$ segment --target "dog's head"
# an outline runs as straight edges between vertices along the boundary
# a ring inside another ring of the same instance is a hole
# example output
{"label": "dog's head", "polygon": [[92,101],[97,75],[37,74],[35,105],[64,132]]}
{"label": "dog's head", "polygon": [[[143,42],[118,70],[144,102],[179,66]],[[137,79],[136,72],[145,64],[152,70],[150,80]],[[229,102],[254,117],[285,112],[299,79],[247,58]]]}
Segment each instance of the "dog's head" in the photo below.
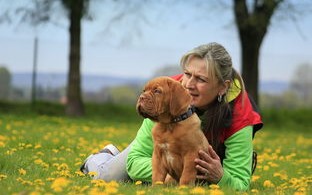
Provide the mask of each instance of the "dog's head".
{"label": "dog's head", "polygon": [[189,106],[191,101],[191,97],[184,87],[177,81],[169,77],[157,77],[157,78],[150,80],[144,87],[143,93],[139,96],[136,107],[138,113],[145,118],[149,118],[154,121],[158,122],[162,122],[169,123],[174,117],[178,116],[183,113],[187,110]]}

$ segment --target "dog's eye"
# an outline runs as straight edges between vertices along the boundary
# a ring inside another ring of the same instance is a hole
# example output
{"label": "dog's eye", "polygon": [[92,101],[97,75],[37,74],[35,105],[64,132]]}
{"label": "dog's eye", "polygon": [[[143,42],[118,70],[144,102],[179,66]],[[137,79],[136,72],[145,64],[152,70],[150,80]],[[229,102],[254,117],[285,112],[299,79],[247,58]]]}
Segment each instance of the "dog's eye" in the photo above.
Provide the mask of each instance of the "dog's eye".
{"label": "dog's eye", "polygon": [[155,88],[154,91],[155,94],[161,94],[161,90],[157,88]]}

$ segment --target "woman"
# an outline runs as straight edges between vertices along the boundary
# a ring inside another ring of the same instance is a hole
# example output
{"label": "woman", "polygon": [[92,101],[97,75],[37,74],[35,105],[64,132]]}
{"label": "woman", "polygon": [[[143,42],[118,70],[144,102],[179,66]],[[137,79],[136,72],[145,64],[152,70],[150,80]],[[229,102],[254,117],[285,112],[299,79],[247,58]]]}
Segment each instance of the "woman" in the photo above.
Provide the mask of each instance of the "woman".
{"label": "woman", "polygon": [[[192,97],[192,103],[196,108],[196,112],[202,120],[202,129],[209,142],[213,146],[207,151],[199,151],[200,158],[195,160],[198,171],[198,179],[206,180],[207,182],[229,187],[240,190],[245,190],[249,188],[250,180],[252,172],[252,160],[253,154],[252,139],[256,131],[262,127],[260,115],[255,111],[245,90],[243,81],[239,74],[233,69],[232,64],[231,57],[222,45],[215,43],[210,43],[196,48],[184,55],[181,60],[181,64],[184,74],[175,76],[189,92]],[[120,152],[113,145],[109,145],[97,154],[91,155],[87,158],[81,169],[84,173],[93,172],[97,172],[93,179],[102,179],[108,181],[114,180],[123,181],[129,179],[145,181],[150,183],[152,176],[152,160],[153,144],[151,130],[154,124],[149,119],[145,119],[134,140],[124,151]]]}
{"label": "woman", "polygon": [[[195,159],[196,167],[198,171],[197,178],[205,180],[209,183],[213,183],[222,186],[227,186],[239,190],[248,190],[252,173],[252,167],[253,151],[252,140],[255,132],[261,128],[262,124],[260,116],[253,108],[250,100],[245,90],[242,78],[232,66],[232,61],[230,56],[226,50],[222,45],[215,43],[211,43],[194,48],[183,56],[180,63],[185,74],[174,77],[175,79],[179,80],[188,91],[192,97],[192,103],[196,108],[196,112],[202,120],[202,129],[211,146],[208,151],[199,151],[200,158]],[[152,168],[151,161],[153,146],[151,131],[153,124],[151,120],[145,119],[135,139],[132,143],[127,159],[127,172],[131,179],[151,182],[152,174]]]}

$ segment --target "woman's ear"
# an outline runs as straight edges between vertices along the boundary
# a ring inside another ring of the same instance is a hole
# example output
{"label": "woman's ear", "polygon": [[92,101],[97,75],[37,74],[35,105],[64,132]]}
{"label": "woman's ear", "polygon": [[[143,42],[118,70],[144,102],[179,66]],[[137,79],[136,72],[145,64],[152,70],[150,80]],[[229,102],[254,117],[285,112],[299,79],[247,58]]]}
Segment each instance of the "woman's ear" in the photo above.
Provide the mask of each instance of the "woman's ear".
{"label": "woman's ear", "polygon": [[222,95],[221,96],[225,95],[230,86],[231,83],[230,80],[225,80],[219,91],[218,95]]}

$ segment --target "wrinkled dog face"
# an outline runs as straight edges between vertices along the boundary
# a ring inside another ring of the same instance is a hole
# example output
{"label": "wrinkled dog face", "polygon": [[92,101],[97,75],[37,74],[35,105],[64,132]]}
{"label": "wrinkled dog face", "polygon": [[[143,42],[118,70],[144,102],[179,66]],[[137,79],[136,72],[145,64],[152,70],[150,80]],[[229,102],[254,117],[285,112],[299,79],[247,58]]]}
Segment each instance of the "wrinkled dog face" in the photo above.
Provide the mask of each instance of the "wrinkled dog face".
{"label": "wrinkled dog face", "polygon": [[165,108],[168,108],[169,98],[168,92],[170,91],[168,83],[168,80],[162,77],[158,77],[148,82],[144,87],[143,91],[139,97],[137,103],[136,108],[138,113],[145,118],[150,118],[151,120],[158,121],[158,116],[169,111]]}
{"label": "wrinkled dog face", "polygon": [[190,105],[191,97],[187,91],[183,87],[179,82],[169,77],[158,77],[151,80],[145,85],[144,89],[137,102],[136,108],[138,113],[142,116],[150,119],[157,122],[170,122],[172,118],[179,115],[187,110],[188,106]]}

